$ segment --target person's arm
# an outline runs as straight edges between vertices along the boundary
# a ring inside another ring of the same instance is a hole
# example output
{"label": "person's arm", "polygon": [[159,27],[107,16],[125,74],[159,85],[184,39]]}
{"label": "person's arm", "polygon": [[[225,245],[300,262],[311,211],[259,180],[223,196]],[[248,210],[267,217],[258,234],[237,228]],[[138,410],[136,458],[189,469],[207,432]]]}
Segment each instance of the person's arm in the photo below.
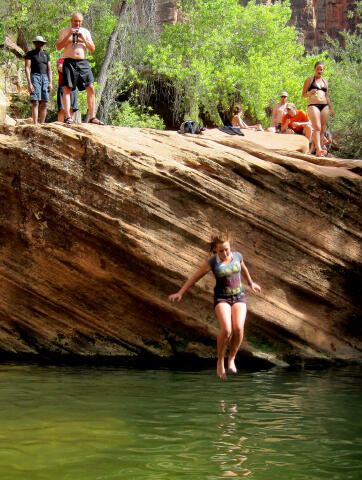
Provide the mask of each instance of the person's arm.
{"label": "person's arm", "polygon": [[31,69],[31,60],[29,59],[25,59],[25,70],[28,86],[28,90],[30,94],[34,93],[34,88],[31,81],[31,73],[30,75]]}
{"label": "person's arm", "polygon": [[51,63],[49,59],[47,66],[47,72],[49,83],[48,87],[48,91],[51,92],[53,88],[52,83],[52,72]]}
{"label": "person's arm", "polygon": [[186,291],[211,270],[211,268],[208,262],[205,262],[197,272],[191,277],[187,280],[178,292],[169,296],[168,299],[171,302],[175,302],[175,301],[179,302]]}
{"label": "person's arm", "polygon": [[299,126],[312,125],[312,124],[308,116],[305,112],[300,112],[297,116],[299,120],[295,121],[290,124],[291,125],[293,129],[297,126]]}
{"label": "person's arm", "polygon": [[242,259],[241,266],[242,270],[246,277],[248,282],[248,284],[255,293],[259,293],[261,292],[261,288],[259,285],[252,281],[251,277],[247,268],[243,260]]}
{"label": "person's arm", "polygon": [[95,46],[90,33],[88,30],[85,30],[85,32],[79,31],[78,36],[78,40],[79,40],[84,43],[87,49],[92,53],[95,51]]}
{"label": "person's arm", "polygon": [[277,118],[278,107],[276,104],[273,109],[271,122],[271,126],[276,127],[278,125]]}
{"label": "person's arm", "polygon": [[69,40],[73,33],[71,28],[66,28],[61,31],[57,42],[56,45],[56,49],[58,50],[62,50],[65,46],[68,40]]}
{"label": "person's arm", "polygon": [[325,82],[327,86],[326,98],[332,117],[336,116],[335,115],[335,112],[332,106],[331,101],[329,95],[328,81],[326,79]]}
{"label": "person's arm", "polygon": [[239,118],[240,123],[240,127],[243,128],[247,129],[250,127],[242,120],[244,119]]}
{"label": "person's arm", "polygon": [[310,77],[309,77],[305,80],[302,93],[302,98],[309,98],[313,95],[314,95],[317,90],[318,89],[313,89],[309,91],[308,90],[308,89],[312,83],[313,79]]}
{"label": "person's arm", "polygon": [[288,128],[289,122],[287,122],[286,116],[285,114],[282,118],[281,125],[281,132],[284,133],[285,133]]}
{"label": "person's arm", "polygon": [[291,124],[293,128],[297,126],[310,125],[311,125],[311,121],[309,120],[310,121],[300,122],[292,122],[292,124]]}

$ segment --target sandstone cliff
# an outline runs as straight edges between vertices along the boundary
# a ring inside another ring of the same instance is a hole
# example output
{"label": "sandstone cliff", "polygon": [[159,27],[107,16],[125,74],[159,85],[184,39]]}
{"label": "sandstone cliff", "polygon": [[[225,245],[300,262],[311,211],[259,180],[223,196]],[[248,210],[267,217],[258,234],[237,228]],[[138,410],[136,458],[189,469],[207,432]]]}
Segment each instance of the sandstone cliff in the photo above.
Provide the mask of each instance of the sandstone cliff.
{"label": "sandstone cliff", "polygon": [[98,357],[171,358],[184,357],[206,359],[215,358],[217,326],[212,307],[213,278],[210,274],[192,288],[179,305],[169,304],[166,300],[200,264],[207,255],[209,234],[216,228],[230,230],[234,238],[234,249],[242,252],[253,277],[262,287],[262,295],[249,294],[246,340],[239,358],[241,363],[253,358],[266,358],[272,363],[296,363],[314,361],[360,361],[361,339],[361,161],[322,160],[323,165],[315,165],[317,158],[304,154],[307,142],[304,138],[247,131],[246,138],[230,136],[216,130],[201,136],[182,136],[172,132],[87,125],[68,127],[56,123],[43,126],[2,127],[0,138],[0,255],[0,351],[3,357],[33,355],[40,358]]}
{"label": "sandstone cliff", "polygon": [[354,31],[356,27],[356,18],[349,18],[348,11],[355,12],[355,2],[351,0],[291,0],[292,15],[291,22],[294,25],[303,33],[305,46],[308,51],[312,51],[314,47],[319,47],[323,48],[327,46],[327,35],[333,39],[340,38],[339,33],[344,30],[349,30]]}

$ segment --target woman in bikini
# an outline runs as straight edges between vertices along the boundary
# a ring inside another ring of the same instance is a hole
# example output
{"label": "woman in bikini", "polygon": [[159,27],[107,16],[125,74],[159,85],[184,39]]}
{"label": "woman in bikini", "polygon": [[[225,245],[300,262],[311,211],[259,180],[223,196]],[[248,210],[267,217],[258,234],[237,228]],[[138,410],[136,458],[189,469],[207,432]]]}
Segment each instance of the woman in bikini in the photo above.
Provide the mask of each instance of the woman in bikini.
{"label": "woman in bikini", "polygon": [[316,156],[325,156],[327,152],[322,149],[323,140],[328,118],[329,110],[334,118],[335,114],[329,96],[328,85],[328,81],[322,77],[324,69],[324,63],[319,61],[314,65],[314,77],[308,77],[304,83],[302,95],[303,98],[308,98],[308,114],[311,121],[313,129],[312,138],[316,151]]}
{"label": "woman in bikini", "polygon": [[216,236],[212,237],[210,252],[216,252],[216,254],[210,257],[193,276],[188,279],[177,293],[170,295],[168,298],[170,302],[179,302],[188,289],[209,272],[212,271],[216,280],[216,284],[214,290],[214,303],[215,313],[219,323],[220,329],[217,339],[217,349],[218,353],[217,370],[217,374],[221,379],[226,380],[226,375],[224,361],[227,347],[230,339],[230,348],[228,360],[228,369],[233,373],[237,373],[235,362],[235,357],[243,339],[244,327],[247,309],[246,306],[246,297],[241,277],[241,271],[245,276],[248,283],[253,292],[261,292],[260,286],[252,281],[249,273],[242,256],[240,252],[231,252],[230,241],[228,234],[221,236]]}

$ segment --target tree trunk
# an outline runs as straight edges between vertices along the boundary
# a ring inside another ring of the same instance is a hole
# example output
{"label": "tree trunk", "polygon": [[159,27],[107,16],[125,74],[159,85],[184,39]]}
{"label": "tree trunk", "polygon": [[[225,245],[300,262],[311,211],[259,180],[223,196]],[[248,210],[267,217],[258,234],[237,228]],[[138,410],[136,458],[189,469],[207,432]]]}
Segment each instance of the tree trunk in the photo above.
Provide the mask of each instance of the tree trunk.
{"label": "tree trunk", "polygon": [[17,34],[17,38],[16,43],[19,47],[21,47],[24,52],[26,53],[29,51],[29,47],[27,42],[25,33],[23,29],[22,28],[18,28]]}
{"label": "tree trunk", "polygon": [[101,98],[106,84],[108,71],[110,65],[112,60],[117,39],[123,21],[123,17],[126,11],[128,2],[125,0],[121,2],[118,15],[118,22],[116,26],[109,39],[105,56],[99,73],[97,79],[98,86],[98,90],[96,98],[96,103],[95,114],[97,113],[99,104]]}
{"label": "tree trunk", "polygon": [[5,36],[4,41],[5,42],[0,44],[0,49],[8,50],[18,58],[22,60],[23,60],[26,52],[10,39],[9,37]]}

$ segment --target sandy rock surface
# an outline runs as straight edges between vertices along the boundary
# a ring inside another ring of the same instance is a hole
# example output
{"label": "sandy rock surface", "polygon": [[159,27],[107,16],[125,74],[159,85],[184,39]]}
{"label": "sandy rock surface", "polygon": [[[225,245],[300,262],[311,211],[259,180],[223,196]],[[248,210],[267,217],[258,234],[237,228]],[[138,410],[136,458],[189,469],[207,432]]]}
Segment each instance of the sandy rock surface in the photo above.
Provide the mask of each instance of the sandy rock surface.
{"label": "sandy rock surface", "polygon": [[245,340],[239,357],[241,364],[260,358],[276,364],[346,361],[361,362],[361,211],[362,161],[327,158],[320,160],[305,153],[304,137],[250,132],[244,137],[229,136],[215,129],[196,136],[164,131],[83,125],[69,127],[56,123],[43,126],[28,125],[2,128],[0,135],[0,276],[0,351],[3,357],[31,355],[41,358],[71,358],[136,357],[206,359],[215,358],[217,325],[212,306],[213,277],[210,273],[188,292],[180,304],[168,304],[167,296],[176,291],[207,257],[209,236],[214,229],[228,229],[233,235],[233,249],[242,252],[252,276],[263,288],[259,296],[248,291],[248,314]]}

